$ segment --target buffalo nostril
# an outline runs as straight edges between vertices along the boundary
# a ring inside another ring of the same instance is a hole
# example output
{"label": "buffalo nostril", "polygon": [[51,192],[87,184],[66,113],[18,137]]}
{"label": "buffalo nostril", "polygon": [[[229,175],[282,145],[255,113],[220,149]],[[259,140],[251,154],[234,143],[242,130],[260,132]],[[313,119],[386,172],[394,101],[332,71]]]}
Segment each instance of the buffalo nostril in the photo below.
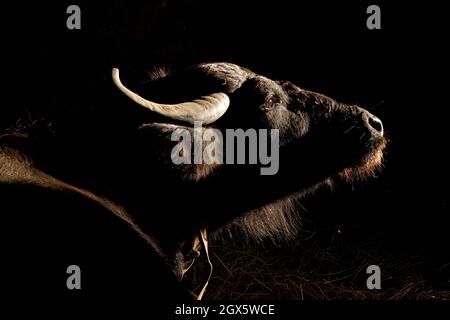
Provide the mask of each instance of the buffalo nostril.
{"label": "buffalo nostril", "polygon": [[369,115],[368,122],[369,126],[376,130],[378,132],[379,132],[382,136],[384,132],[383,128],[383,125],[380,119],[376,117],[371,115],[370,117]]}

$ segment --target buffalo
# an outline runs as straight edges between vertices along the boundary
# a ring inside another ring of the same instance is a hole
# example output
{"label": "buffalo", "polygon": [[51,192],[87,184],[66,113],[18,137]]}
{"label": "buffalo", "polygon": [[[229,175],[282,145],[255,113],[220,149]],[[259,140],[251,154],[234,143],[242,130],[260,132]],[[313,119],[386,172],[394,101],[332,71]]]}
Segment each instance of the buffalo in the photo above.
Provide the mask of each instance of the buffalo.
{"label": "buffalo", "polygon": [[[11,261],[42,261],[46,256],[48,270],[55,270],[54,259],[63,264],[79,263],[82,270],[87,270],[86,290],[106,290],[140,287],[148,292],[169,291],[168,297],[202,297],[212,271],[208,251],[208,239],[236,235],[261,240],[285,241],[296,236],[299,219],[296,207],[297,200],[324,185],[332,185],[335,180],[353,181],[372,177],[381,166],[386,141],[382,123],[378,118],[359,106],[341,103],[321,94],[303,89],[288,81],[275,81],[232,63],[205,63],[182,69],[157,67],[142,72],[126,68],[112,68],[112,79],[104,82],[100,97],[73,112],[73,105],[63,109],[61,115],[9,130],[0,136],[0,186],[8,229],[13,230],[13,239],[22,245]],[[261,164],[187,163],[174,165],[170,155],[177,142],[172,139],[173,133],[181,128],[191,132],[195,121],[202,123],[204,129],[277,129],[279,137],[279,170],[274,175],[260,175]],[[179,286],[196,262],[205,264],[206,272],[199,291],[188,294]],[[162,285],[158,288],[156,278]]]}

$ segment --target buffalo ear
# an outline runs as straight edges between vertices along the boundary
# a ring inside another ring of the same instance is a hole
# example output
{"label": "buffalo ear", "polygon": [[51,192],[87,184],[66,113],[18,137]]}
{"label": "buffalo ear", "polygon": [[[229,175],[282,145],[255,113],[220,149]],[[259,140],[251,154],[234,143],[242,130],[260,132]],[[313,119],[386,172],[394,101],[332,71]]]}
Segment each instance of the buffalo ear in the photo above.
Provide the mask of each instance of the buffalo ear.
{"label": "buffalo ear", "polygon": [[[188,126],[164,123],[153,123],[142,125],[138,130],[139,148],[145,148],[140,152],[145,159],[152,159],[156,160],[155,165],[159,166],[160,172],[164,171],[185,182],[197,181],[205,178],[214,172],[220,165],[218,164],[208,164],[204,163],[198,164],[194,164],[194,159],[193,154],[190,155],[191,163],[174,164],[171,157],[173,148],[180,143],[180,140],[176,141],[172,141],[172,134],[178,129],[182,129],[188,131],[188,142],[191,138],[191,152],[194,151],[193,141],[194,137],[194,128]],[[185,139],[184,134],[182,138],[180,135],[177,139]]]}
{"label": "buffalo ear", "polygon": [[139,127],[138,132],[138,137],[142,140],[143,144],[147,144],[157,154],[166,154],[170,155],[170,152],[174,145],[177,144],[177,141],[172,141],[172,135],[177,129],[181,129],[188,130],[193,137],[193,129],[187,126],[174,124],[164,123],[152,123],[150,124],[145,124]]}
{"label": "buffalo ear", "polygon": [[169,138],[174,131],[180,128],[185,129],[191,129],[188,127],[183,125],[164,123],[150,123],[152,124],[147,124],[141,125],[138,129],[138,131],[143,132],[148,132],[154,134],[158,136],[169,136]]}

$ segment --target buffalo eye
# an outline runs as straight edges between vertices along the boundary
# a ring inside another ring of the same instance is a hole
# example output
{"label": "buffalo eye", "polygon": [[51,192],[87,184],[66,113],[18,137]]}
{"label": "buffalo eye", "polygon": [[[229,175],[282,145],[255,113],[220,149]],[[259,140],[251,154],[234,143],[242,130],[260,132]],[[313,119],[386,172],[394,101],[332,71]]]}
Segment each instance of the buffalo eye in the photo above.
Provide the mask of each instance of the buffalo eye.
{"label": "buffalo eye", "polygon": [[270,109],[275,108],[279,106],[281,102],[279,98],[275,96],[271,96],[273,97],[269,98],[263,106],[263,109]]}

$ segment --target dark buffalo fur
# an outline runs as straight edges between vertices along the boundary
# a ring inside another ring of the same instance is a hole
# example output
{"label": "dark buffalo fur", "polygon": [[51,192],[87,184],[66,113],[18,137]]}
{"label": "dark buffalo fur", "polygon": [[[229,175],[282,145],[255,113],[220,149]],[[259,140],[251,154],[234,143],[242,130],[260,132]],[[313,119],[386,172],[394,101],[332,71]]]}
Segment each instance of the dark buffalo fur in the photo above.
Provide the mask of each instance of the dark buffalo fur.
{"label": "dark buffalo fur", "polygon": [[151,69],[144,78],[126,68],[122,74],[123,82],[141,95],[155,101],[169,103],[185,101],[214,92],[223,92],[229,95],[232,104],[225,115],[210,126],[221,129],[232,128],[276,128],[280,130],[280,166],[278,174],[271,176],[260,176],[258,165],[173,165],[169,154],[175,142],[170,141],[170,135],[175,129],[186,125],[165,119],[136,105],[118,92],[109,81],[105,84],[98,97],[84,106],[63,108],[64,112],[49,121],[12,131],[0,137],[0,184],[4,186],[31,185],[44,189],[51,189],[75,193],[105,208],[139,234],[180,278],[184,257],[190,254],[191,243],[200,229],[206,227],[213,234],[232,234],[236,228],[246,237],[258,239],[286,240],[295,236],[299,222],[296,205],[297,200],[324,184],[331,184],[335,179],[354,180],[372,176],[381,165],[385,139],[370,127],[365,119],[371,115],[362,108],[337,102],[325,96],[302,89],[287,81],[274,81],[233,64],[225,63],[213,63],[194,66],[182,72],[166,69]]}

